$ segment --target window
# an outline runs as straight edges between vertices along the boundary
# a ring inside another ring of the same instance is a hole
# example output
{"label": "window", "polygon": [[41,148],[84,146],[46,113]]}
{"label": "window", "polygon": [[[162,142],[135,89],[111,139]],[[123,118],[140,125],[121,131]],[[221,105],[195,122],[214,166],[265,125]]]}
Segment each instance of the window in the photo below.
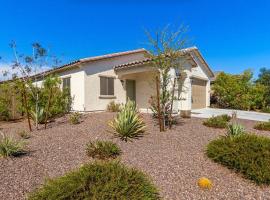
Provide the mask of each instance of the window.
{"label": "window", "polygon": [[62,88],[63,90],[67,89],[69,92],[70,94],[70,77],[66,77],[68,78],[64,78],[62,79],[63,83]]}
{"label": "window", "polygon": [[108,95],[113,96],[114,94],[114,78],[112,77],[100,77],[100,95]]}

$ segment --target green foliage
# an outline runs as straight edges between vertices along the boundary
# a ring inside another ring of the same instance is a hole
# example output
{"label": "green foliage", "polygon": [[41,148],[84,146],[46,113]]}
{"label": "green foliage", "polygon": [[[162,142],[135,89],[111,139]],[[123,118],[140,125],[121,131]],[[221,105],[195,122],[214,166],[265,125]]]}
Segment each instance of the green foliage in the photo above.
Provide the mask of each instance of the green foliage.
{"label": "green foliage", "polygon": [[243,134],[245,134],[245,130],[243,126],[239,124],[235,123],[231,123],[233,124],[229,124],[227,127],[227,136],[230,137],[235,137],[239,136]]}
{"label": "green foliage", "polygon": [[113,101],[111,101],[107,106],[107,111],[112,112],[120,112],[121,108],[121,104],[117,103],[116,103]]}
{"label": "green foliage", "polygon": [[[36,120],[36,117],[38,117],[38,122],[42,124],[43,123],[45,123],[45,116],[47,111],[48,113],[48,119],[51,119],[56,117],[61,116],[69,112],[72,102],[72,100],[69,93],[67,89],[61,90],[60,86],[61,82],[60,78],[56,76],[49,76],[45,78],[41,88],[37,88],[35,84],[31,84],[31,90],[35,93],[33,94],[38,94],[38,100],[36,95],[29,95],[29,105],[31,112],[31,116],[34,121]],[[38,110],[35,109],[38,108]],[[50,99],[50,104],[49,102]]]}
{"label": "green foliage", "polygon": [[20,141],[16,141],[11,137],[4,135],[3,136],[0,140],[0,156],[4,157],[17,156],[21,155],[21,154],[25,153],[24,148],[24,143],[23,143]]}
{"label": "green foliage", "polygon": [[141,136],[145,129],[145,124],[143,120],[140,116],[138,111],[137,110],[135,102],[129,100],[119,113],[117,115],[115,119],[109,122],[109,126],[113,129],[113,133],[117,136],[121,138],[122,140],[127,141],[133,138],[137,138]]}
{"label": "green foliage", "polygon": [[254,129],[261,130],[270,131],[270,121],[266,122],[262,122],[258,123],[254,126]]}
{"label": "green foliage", "polygon": [[18,90],[14,84],[10,83],[4,83],[0,84],[0,120],[8,121],[17,117],[19,117],[15,114],[18,114],[20,106],[21,106],[20,98]]}
{"label": "green foliage", "polygon": [[259,136],[251,134],[244,134],[237,137],[222,137],[209,143],[207,147],[206,153],[209,158],[216,162],[228,167],[229,168],[241,173],[244,177],[254,181],[258,184],[270,184],[270,169],[269,165],[270,161],[270,139],[267,137]]}
{"label": "green foliage", "polygon": [[214,116],[204,121],[203,120],[203,125],[210,127],[219,128],[226,128],[229,121],[230,121],[231,117],[225,114],[225,115]]}
{"label": "green foliage", "polygon": [[74,124],[79,124],[80,122],[81,114],[77,112],[74,112],[73,114],[72,112],[69,118],[70,123],[76,125]]}
{"label": "green foliage", "polygon": [[266,113],[270,113],[270,107],[268,106],[266,107],[264,107],[261,111]]}
{"label": "green foliage", "polygon": [[252,78],[253,74],[248,70],[243,73],[244,74],[236,75],[227,74],[223,72],[218,75],[212,87],[214,93],[213,95],[216,99],[218,106],[224,108],[229,108],[246,110],[257,109],[262,109],[265,105],[265,95],[266,87],[259,83],[253,83]]}
{"label": "green foliage", "polygon": [[157,189],[148,178],[148,177],[138,170],[132,168],[128,168],[117,162],[96,162],[94,163],[85,165],[77,170],[69,173],[62,177],[47,181],[42,188],[37,190],[29,196],[28,200],[43,200],[70,199],[77,200],[81,199],[98,200],[120,199],[139,200],[139,199],[156,200],[160,199]]}
{"label": "green foliage", "polygon": [[23,131],[18,132],[18,134],[21,138],[25,139],[29,139],[31,136],[27,131],[23,130]]}
{"label": "green foliage", "polygon": [[120,148],[114,143],[109,141],[96,141],[94,142],[89,142],[86,149],[87,155],[93,158],[103,159],[116,158],[121,152]]}

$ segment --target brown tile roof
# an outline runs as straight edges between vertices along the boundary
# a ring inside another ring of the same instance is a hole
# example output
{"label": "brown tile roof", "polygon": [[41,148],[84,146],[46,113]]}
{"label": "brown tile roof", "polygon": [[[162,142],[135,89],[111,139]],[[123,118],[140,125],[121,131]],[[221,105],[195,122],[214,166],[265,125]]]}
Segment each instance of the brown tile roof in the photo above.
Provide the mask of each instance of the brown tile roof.
{"label": "brown tile roof", "polygon": [[[40,78],[47,75],[55,73],[60,71],[69,69],[77,66],[84,63],[98,61],[98,60],[107,59],[120,56],[126,55],[143,52],[148,53],[148,51],[143,48],[140,49],[132,50],[122,52],[114,53],[98,56],[83,58],[66,64],[59,67],[48,70],[44,72],[39,73],[34,76],[32,76],[32,78],[37,77],[35,78]],[[7,82],[5,81],[0,81],[0,83]],[[7,81],[11,81],[13,80],[9,80]]]}
{"label": "brown tile roof", "polygon": [[147,59],[139,60],[134,61],[119,65],[115,66],[114,67],[115,70],[120,70],[120,69],[133,67],[145,64],[152,63],[150,62],[154,59],[150,58],[145,58]]}
{"label": "brown tile roof", "polygon": [[[206,67],[211,75],[212,76],[214,76],[214,74],[202,56],[197,47],[193,46],[195,47],[191,47],[187,48],[181,50],[183,53],[188,55],[189,57],[188,61],[189,60],[197,66],[197,63],[194,58],[190,53],[193,52],[195,52],[201,61]],[[135,67],[141,65],[150,63],[153,60],[150,58],[145,58],[147,59],[133,61],[128,63],[123,64],[114,66],[114,69],[117,70],[124,69],[132,67]]]}

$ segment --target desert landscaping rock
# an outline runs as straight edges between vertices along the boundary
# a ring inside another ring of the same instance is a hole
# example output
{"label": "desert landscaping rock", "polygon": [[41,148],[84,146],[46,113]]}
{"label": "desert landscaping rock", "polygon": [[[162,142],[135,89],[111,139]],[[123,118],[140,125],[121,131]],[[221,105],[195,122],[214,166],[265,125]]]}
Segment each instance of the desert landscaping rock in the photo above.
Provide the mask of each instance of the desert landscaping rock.
{"label": "desert landscaping rock", "polygon": [[[172,130],[160,133],[158,127],[157,122],[152,119],[150,115],[143,115],[148,126],[145,136],[132,142],[124,142],[114,137],[109,133],[107,123],[112,118],[114,114],[108,113],[97,113],[95,114],[89,114],[84,116],[81,124],[75,125],[70,125],[67,118],[62,118],[50,124],[50,127],[46,130],[33,131],[31,139],[26,140],[29,154],[19,157],[6,159],[0,158],[0,199],[11,200],[25,199],[28,193],[39,187],[48,178],[60,176],[71,170],[79,167],[83,164],[92,161],[86,155],[85,151],[86,143],[90,140],[110,140],[118,144],[123,152],[120,157],[121,161],[126,164],[137,168],[149,175],[160,190],[161,196],[165,199],[171,200],[190,199],[227,199],[231,200],[246,199],[270,199],[270,187],[266,186],[258,186],[226,168],[213,162],[204,155],[205,146],[212,140],[225,133],[224,129],[219,130],[202,126],[202,119],[197,118],[187,119],[182,119],[178,125],[174,126]],[[27,126],[25,122],[18,122],[16,123],[0,123],[3,132],[17,137],[17,131],[23,129],[27,130]],[[213,188],[210,190],[203,190],[198,187],[197,182],[200,177],[208,177],[213,183]],[[257,131],[252,128],[256,121],[239,120],[248,130],[260,134],[269,135],[269,132],[263,131]]]}

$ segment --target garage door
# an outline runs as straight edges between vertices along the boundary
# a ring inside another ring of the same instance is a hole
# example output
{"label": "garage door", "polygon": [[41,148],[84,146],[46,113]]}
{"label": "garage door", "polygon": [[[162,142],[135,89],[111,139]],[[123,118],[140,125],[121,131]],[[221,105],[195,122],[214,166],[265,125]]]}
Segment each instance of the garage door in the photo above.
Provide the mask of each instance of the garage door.
{"label": "garage door", "polygon": [[207,82],[203,80],[197,79],[192,79],[192,109],[206,108],[206,86]]}

